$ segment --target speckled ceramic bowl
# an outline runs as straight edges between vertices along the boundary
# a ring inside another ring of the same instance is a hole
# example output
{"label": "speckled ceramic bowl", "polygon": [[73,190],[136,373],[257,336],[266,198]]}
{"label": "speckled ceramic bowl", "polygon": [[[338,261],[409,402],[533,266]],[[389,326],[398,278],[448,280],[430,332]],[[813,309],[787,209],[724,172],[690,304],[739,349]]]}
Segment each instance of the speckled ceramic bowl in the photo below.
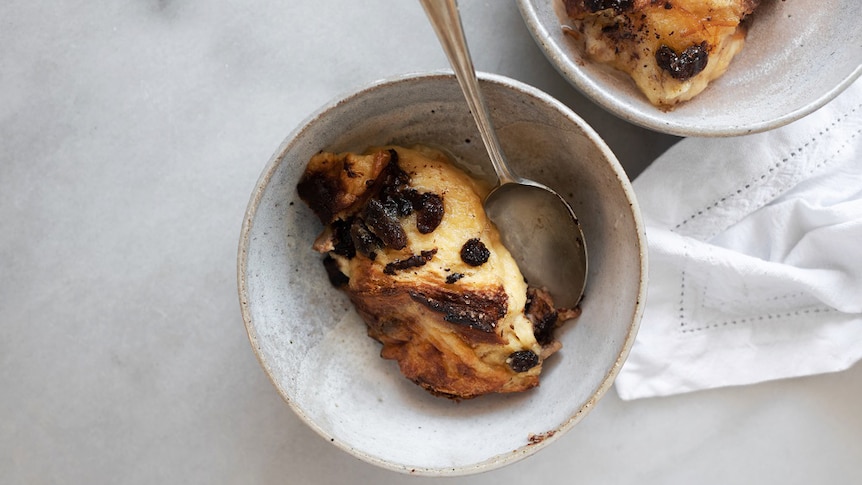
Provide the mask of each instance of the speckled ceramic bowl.
{"label": "speckled ceramic bowl", "polygon": [[820,107],[833,98],[862,74],[862,26],[858,14],[859,0],[761,0],[761,5],[748,20],[749,29],[745,46],[724,75],[693,99],[666,113],[651,105],[627,75],[585,59],[577,44],[561,30],[561,0],[518,0],[519,8],[527,26],[540,48],[561,74],[583,93],[612,113],[628,121],[656,131],[683,136],[734,136],[774,129],[800,118]]}
{"label": "speckled ceramic bowl", "polygon": [[401,472],[425,475],[457,475],[489,470],[520,459],[552,443],[584,417],[611,386],[635,338],[646,291],[646,251],[644,230],[629,181],[613,154],[593,130],[565,106],[533,88],[506,78],[482,74],[480,79],[503,145],[515,170],[526,177],[546,183],[568,197],[582,223],[590,255],[590,270],[582,317],[558,331],[564,348],[546,362],[540,387],[520,394],[485,396],[460,403],[433,396],[401,376],[396,363],[379,358],[380,346],[366,335],[365,326],[343,293],[330,286],[312,242],[323,227],[297,195],[295,186],[309,158],[319,150],[355,151],[382,144],[423,144],[445,148],[462,163],[491,170],[476,129],[454,76],[441,73],[408,76],[381,82],[329,103],[289,135],[265,168],[252,195],[242,227],[238,263],[239,301],[252,348],[272,382],[299,417],[328,441],[370,463]]}

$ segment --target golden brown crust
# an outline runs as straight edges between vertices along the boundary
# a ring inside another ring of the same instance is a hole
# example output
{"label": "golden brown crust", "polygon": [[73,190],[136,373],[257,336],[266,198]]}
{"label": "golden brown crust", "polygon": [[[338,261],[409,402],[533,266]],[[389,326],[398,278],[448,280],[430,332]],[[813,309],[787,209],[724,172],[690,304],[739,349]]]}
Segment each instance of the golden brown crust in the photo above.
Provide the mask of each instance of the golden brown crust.
{"label": "golden brown crust", "polygon": [[[442,153],[423,148],[382,147],[362,155],[321,153],[313,158],[298,188],[300,196],[312,207],[327,227],[315,243],[315,249],[328,254],[325,265],[333,284],[344,289],[367,326],[368,335],[382,343],[381,357],[396,360],[403,375],[434,394],[461,400],[493,392],[517,392],[538,386],[543,360],[561,347],[552,334],[559,316],[547,293],[531,288],[528,308],[528,288],[512,257],[501,244],[496,229],[485,216],[482,201],[487,188],[451,165]],[[540,329],[541,342],[536,339],[535,330]]]}
{"label": "golden brown crust", "polygon": [[367,197],[384,168],[388,165],[391,155],[388,151],[379,151],[368,155],[321,153],[311,158],[297,188],[300,196],[318,216],[325,225],[351,212],[352,208],[361,205]]}
{"label": "golden brown crust", "polygon": [[740,51],[744,42],[745,28],[739,23],[757,7],[759,0],[562,0],[566,16],[572,24],[565,31],[582,44],[587,56],[595,61],[607,64],[630,75],[639,88],[654,105],[667,109],[692,98],[704,90],[710,82],[723,74],[734,56]]}

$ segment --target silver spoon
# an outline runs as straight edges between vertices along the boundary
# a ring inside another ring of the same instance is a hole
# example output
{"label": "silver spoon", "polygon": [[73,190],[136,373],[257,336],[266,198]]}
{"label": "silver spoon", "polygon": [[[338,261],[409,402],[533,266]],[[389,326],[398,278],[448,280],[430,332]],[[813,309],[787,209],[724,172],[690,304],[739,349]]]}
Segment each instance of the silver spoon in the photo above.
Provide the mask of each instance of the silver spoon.
{"label": "silver spoon", "polygon": [[466,42],[456,0],[420,0],[449,60],[470,108],[498,178],[498,185],[489,193],[484,202],[486,213],[498,228],[503,242],[512,254],[530,285],[547,288],[558,307],[572,307],[580,301],[586,283],[587,261],[585,242],[578,220],[569,204],[557,193],[543,184],[517,176],[509,167],[491,123],[488,109],[480,93],[478,81]]}

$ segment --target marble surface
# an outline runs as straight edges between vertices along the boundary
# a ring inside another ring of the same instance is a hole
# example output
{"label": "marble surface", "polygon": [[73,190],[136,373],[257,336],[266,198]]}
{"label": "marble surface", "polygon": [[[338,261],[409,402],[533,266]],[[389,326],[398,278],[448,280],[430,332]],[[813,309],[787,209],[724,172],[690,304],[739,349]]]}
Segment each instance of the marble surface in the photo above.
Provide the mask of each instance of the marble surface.
{"label": "marble surface", "polygon": [[[417,2],[296,0],[290,2],[143,0],[112,2],[7,0],[2,5],[0,101],[0,390],[0,483],[290,483],[425,483],[433,479],[408,477],[373,467],[335,448],[304,425],[281,399],[252,354],[240,316],[236,291],[236,250],[243,212],[260,171],[287,133],[327,100],[375,80],[407,72],[447,68],[446,60]],[[862,476],[862,366],[846,372],[625,403],[612,390],[585,420],[547,449],[509,467],[475,476],[450,479],[448,483],[565,483],[758,484],[853,483]],[[465,27],[477,68],[513,77],[542,89],[574,108],[604,136],[632,178],[676,140],[619,121],[580,96],[552,68],[530,38],[513,2],[462,0]]]}

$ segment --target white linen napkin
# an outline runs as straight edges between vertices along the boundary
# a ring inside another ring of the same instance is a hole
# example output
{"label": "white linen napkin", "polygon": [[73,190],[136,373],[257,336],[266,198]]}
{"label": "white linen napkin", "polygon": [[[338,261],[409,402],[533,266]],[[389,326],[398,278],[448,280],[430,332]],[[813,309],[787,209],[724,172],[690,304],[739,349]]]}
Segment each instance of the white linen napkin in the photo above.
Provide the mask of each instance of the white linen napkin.
{"label": "white linen napkin", "polygon": [[615,385],[622,399],[668,395],[704,389],[843,370],[862,358],[862,80],[858,80],[833,101],[797,122],[765,133],[729,138],[686,138],[666,152],[633,182],[647,229],[650,261],[648,296],[639,335]]}

